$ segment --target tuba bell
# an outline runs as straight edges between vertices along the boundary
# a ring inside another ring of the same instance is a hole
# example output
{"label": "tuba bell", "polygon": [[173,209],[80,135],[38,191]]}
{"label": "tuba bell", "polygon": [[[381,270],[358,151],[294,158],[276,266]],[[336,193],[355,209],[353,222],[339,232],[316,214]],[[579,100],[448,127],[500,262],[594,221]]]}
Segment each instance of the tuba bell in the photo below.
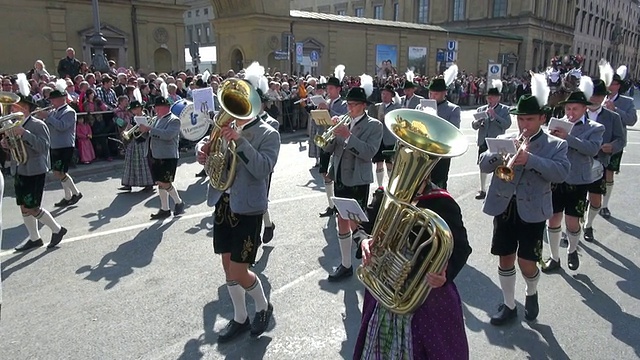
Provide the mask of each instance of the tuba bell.
{"label": "tuba bell", "polygon": [[419,186],[441,158],[450,158],[462,155],[467,151],[468,144],[463,134],[453,125],[435,115],[412,109],[397,109],[385,114],[385,124],[397,140],[394,164],[372,234],[371,261],[367,266],[361,265],[357,270],[357,276],[380,304],[397,314],[406,314],[414,312],[426,299],[431,289],[426,280],[427,273],[440,272],[446,266],[453,249],[453,238],[448,225],[439,215],[428,209],[419,209],[411,203]]}
{"label": "tuba bell", "polygon": [[225,191],[231,186],[235,177],[237,163],[236,144],[234,140],[227,144],[222,137],[222,129],[236,119],[248,120],[257,116],[261,110],[261,99],[255,88],[247,81],[231,77],[220,84],[217,94],[221,109],[214,121],[208,144],[209,152],[205,167],[205,171],[212,187],[220,191]]}
{"label": "tuba bell", "polygon": [[24,121],[24,114],[20,112],[10,113],[10,106],[19,102],[20,100],[19,96],[13,93],[7,92],[0,92],[0,133],[5,134],[12,158],[14,160],[19,164],[25,164],[28,160],[28,155],[24,141],[19,137],[15,136],[12,130],[16,127],[21,125]]}

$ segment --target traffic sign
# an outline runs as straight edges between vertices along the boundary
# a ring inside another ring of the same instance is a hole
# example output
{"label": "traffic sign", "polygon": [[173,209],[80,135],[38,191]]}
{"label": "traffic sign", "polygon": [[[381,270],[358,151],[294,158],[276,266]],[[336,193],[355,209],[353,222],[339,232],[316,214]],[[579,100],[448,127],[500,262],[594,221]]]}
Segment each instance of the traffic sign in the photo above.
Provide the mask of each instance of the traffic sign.
{"label": "traffic sign", "polygon": [[310,64],[311,67],[318,67],[318,62],[316,61],[311,61]]}
{"label": "traffic sign", "polygon": [[303,43],[301,42],[297,42],[296,45],[296,62],[298,63],[302,63],[303,59]]}
{"label": "traffic sign", "polygon": [[501,69],[501,66],[497,64],[493,64],[489,66],[489,72],[492,74],[499,74]]}
{"label": "traffic sign", "polygon": [[447,43],[447,50],[450,51],[457,51],[458,49],[458,42],[455,40],[448,40]]}
{"label": "traffic sign", "polygon": [[446,53],[446,57],[445,61],[448,62],[452,62],[456,61],[456,52],[454,51],[447,51]]}
{"label": "traffic sign", "polygon": [[318,52],[314,50],[310,52],[310,58],[311,62],[317,62],[319,60],[319,56]]}
{"label": "traffic sign", "polygon": [[274,52],[274,59],[277,60],[289,60],[289,53],[286,51],[282,50],[278,50]]}
{"label": "traffic sign", "polygon": [[445,50],[443,49],[437,49],[436,56],[436,61],[439,62],[444,62],[445,60]]}

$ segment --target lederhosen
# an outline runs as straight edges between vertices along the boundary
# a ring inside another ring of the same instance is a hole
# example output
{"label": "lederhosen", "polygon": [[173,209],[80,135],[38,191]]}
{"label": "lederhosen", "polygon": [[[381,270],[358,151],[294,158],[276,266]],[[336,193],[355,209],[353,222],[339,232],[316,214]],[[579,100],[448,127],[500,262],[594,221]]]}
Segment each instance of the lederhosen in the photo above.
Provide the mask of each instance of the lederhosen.
{"label": "lederhosen", "polygon": [[[151,162],[151,171],[152,177],[154,182],[170,183],[174,182],[179,158],[174,158],[158,159],[154,158],[152,153]],[[170,113],[164,116],[170,116]]]}
{"label": "lederhosen", "polygon": [[[335,195],[336,197],[349,198],[356,200],[362,209],[366,211],[369,196],[370,184],[359,185],[351,186],[343,185],[341,177],[341,161],[337,167],[336,172],[336,176],[334,188]],[[364,117],[368,116],[365,113]]]}
{"label": "lederhosen", "polygon": [[[559,184],[551,184],[552,194],[553,214],[564,212],[565,215],[582,218],[586,209],[586,198],[590,184],[569,184],[565,182]],[[580,119],[574,126],[584,126],[584,121],[589,121]]]}

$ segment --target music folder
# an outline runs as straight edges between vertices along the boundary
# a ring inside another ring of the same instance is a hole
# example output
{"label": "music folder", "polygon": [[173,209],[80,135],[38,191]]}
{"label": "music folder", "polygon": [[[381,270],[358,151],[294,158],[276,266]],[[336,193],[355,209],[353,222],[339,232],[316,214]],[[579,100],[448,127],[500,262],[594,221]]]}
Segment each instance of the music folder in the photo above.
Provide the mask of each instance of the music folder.
{"label": "music folder", "polygon": [[478,113],[474,113],[473,116],[475,120],[484,120],[488,118],[488,116],[486,112],[476,112]]}
{"label": "music folder", "polygon": [[336,208],[341,218],[350,220],[354,221],[358,223],[363,223],[370,222],[366,214],[356,200],[350,198],[332,197],[331,198],[334,202]]}
{"label": "music folder", "polygon": [[315,123],[320,126],[331,126],[333,125],[333,121],[331,120],[331,116],[328,110],[324,109],[318,109],[314,110],[311,110],[311,116]]}
{"label": "music folder", "polygon": [[437,104],[436,100],[432,99],[420,99],[420,105],[422,108],[423,109],[427,108],[431,108],[437,112]]}
{"label": "music folder", "polygon": [[568,133],[566,134],[570,133],[574,125],[575,124],[571,122],[566,120],[553,117],[552,117],[549,122],[548,126],[548,130],[551,131],[559,129],[563,129]]}
{"label": "music folder", "polygon": [[140,125],[149,126],[148,119],[146,116],[134,116],[134,120],[136,124]]}
{"label": "music folder", "polygon": [[485,138],[488,149],[490,153],[503,154],[516,154],[517,150],[513,139],[495,138]]}

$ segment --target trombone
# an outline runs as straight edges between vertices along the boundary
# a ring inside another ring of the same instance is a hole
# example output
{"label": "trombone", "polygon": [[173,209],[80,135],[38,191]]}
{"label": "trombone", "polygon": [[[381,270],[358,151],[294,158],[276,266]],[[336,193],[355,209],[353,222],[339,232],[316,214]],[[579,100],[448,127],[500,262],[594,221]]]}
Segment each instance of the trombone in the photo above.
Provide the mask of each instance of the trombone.
{"label": "trombone", "polygon": [[347,126],[351,123],[352,119],[349,114],[345,114],[340,118],[338,122],[329,128],[321,135],[316,135],[314,138],[314,143],[319,147],[324,147],[328,145],[335,137],[335,131],[339,126],[343,125]]}
{"label": "trombone", "polygon": [[522,151],[524,151],[528,142],[528,138],[524,138],[524,132],[519,135],[516,141],[520,144],[516,153],[510,157],[508,156],[504,156],[504,163],[496,168],[495,175],[502,180],[506,182],[509,182],[513,180],[515,176],[515,172],[513,168],[515,160]]}

